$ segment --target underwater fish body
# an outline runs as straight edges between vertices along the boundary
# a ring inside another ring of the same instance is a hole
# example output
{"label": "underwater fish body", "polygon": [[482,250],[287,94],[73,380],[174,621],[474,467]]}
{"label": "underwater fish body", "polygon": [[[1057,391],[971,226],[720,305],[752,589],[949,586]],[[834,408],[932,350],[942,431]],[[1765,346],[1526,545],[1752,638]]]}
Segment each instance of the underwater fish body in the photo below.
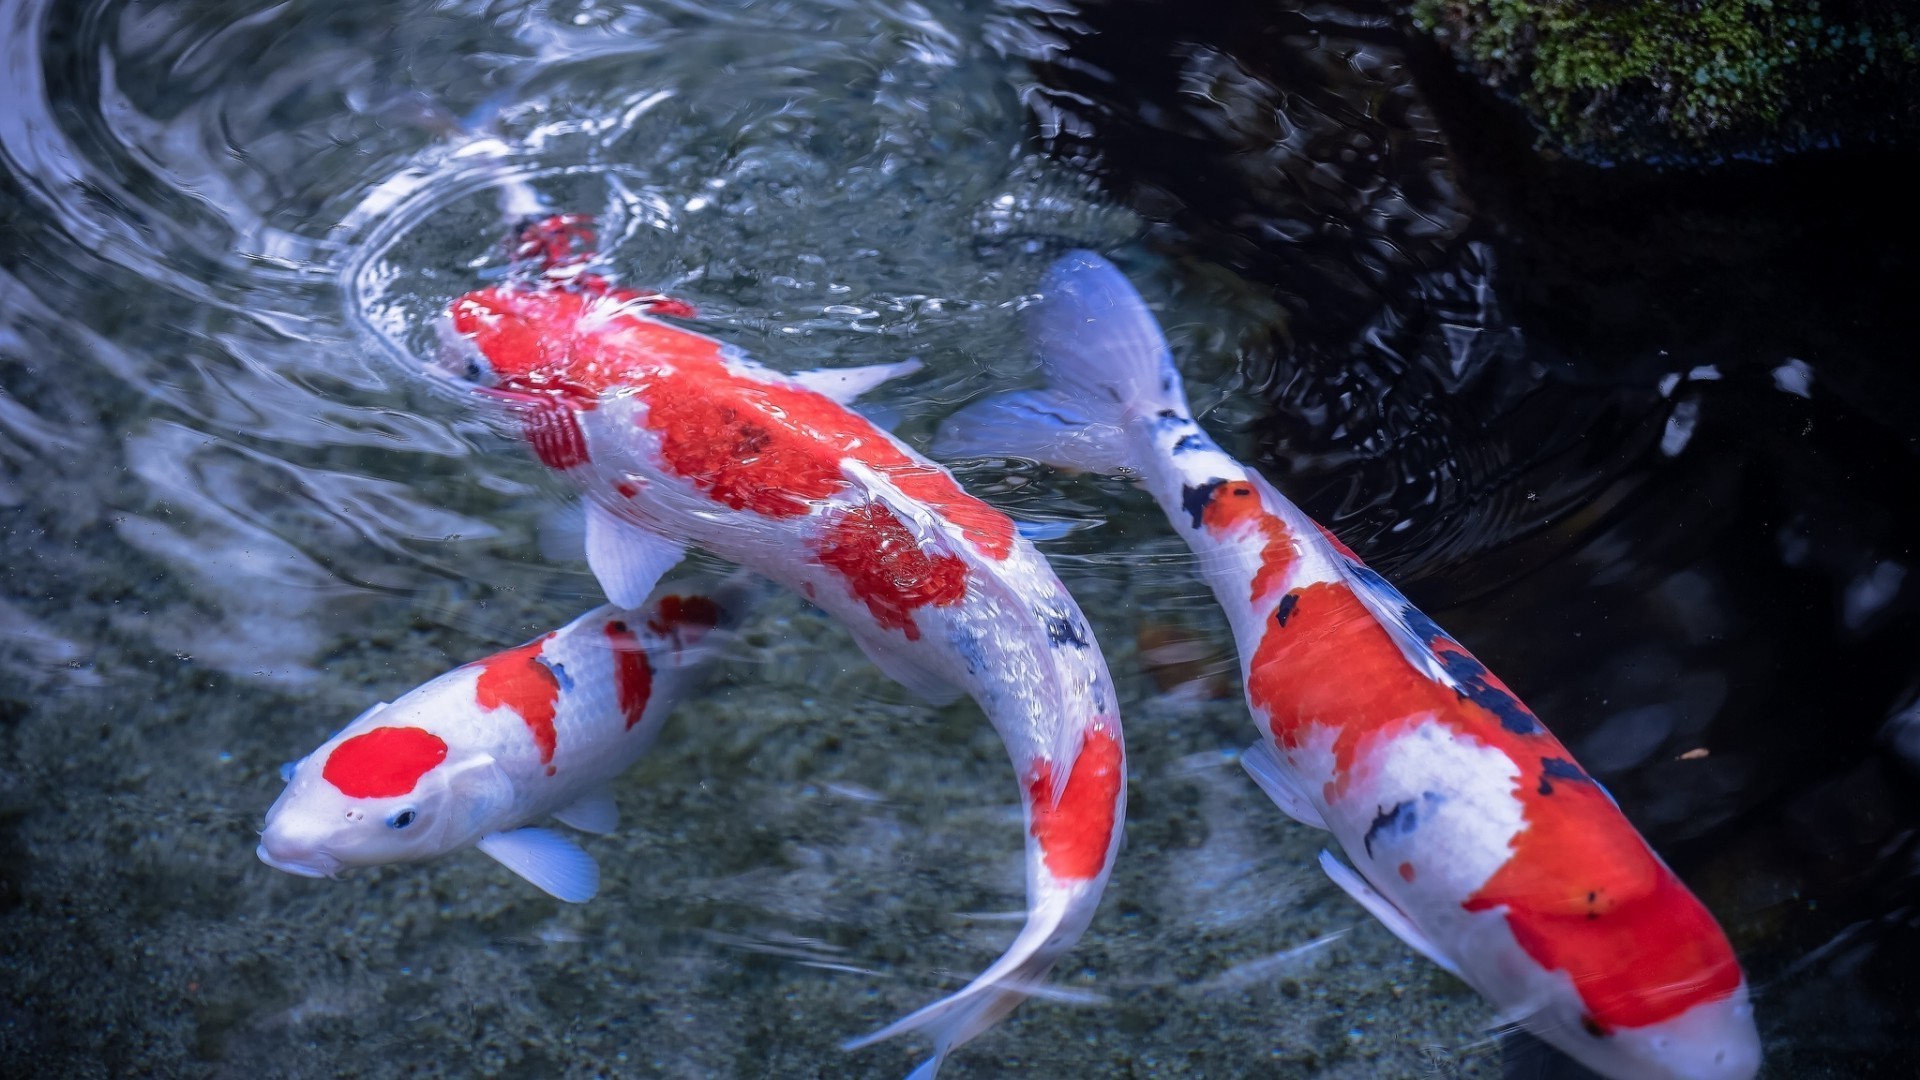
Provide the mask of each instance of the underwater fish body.
{"label": "underwater fish body", "polygon": [[799,592],[839,621],[883,672],[927,699],[940,703],[964,691],[978,702],[1003,739],[1018,776],[1026,826],[1028,921],[1006,953],[965,988],[849,1047],[915,1030],[929,1034],[936,1052],[917,1075],[932,1076],[949,1051],[981,1032],[1017,1005],[1084,931],[1102,892],[1120,841],[1126,794],[1121,726],[1104,660],[1078,607],[1041,556],[1002,514],[964,492],[950,474],[845,406],[861,391],[918,366],[914,363],[787,375],[764,368],[715,339],[656,316],[691,314],[679,303],[573,275],[516,282],[468,293],[452,305],[453,329],[474,344],[544,463],[568,476],[587,495],[589,564],[614,602],[643,589],[691,545],[735,562]]}
{"label": "underwater fish body", "polygon": [[1291,817],[1337,837],[1353,867],[1323,852],[1322,864],[1334,881],[1407,943],[1470,984],[1514,1021],[1608,1077],[1740,1080],[1758,1071],[1760,1050],[1741,967],[1716,920],[1645,842],[1604,790],[1505,684],[1342,544],[1256,474],[1228,456],[1195,422],[1158,326],[1125,276],[1099,256],[1079,251],[1057,262],[1028,318],[1051,386],[975,402],[949,421],[934,449],[944,456],[1012,454],[1084,471],[1132,470],[1195,552],[1239,643],[1247,699],[1262,736],[1242,760],[1261,788]]}
{"label": "underwater fish body", "polygon": [[268,865],[302,876],[331,877],[348,868],[428,859],[474,846],[557,898],[580,903],[595,895],[600,874],[592,858],[559,832],[541,826],[550,817],[588,833],[611,833],[618,819],[608,785],[652,744],[669,712],[728,639],[752,591],[745,585],[708,591],[669,589],[634,611],[605,605],[527,643],[445,673],[389,703],[375,705],[286,771],[287,787],[269,810],[258,853]]}

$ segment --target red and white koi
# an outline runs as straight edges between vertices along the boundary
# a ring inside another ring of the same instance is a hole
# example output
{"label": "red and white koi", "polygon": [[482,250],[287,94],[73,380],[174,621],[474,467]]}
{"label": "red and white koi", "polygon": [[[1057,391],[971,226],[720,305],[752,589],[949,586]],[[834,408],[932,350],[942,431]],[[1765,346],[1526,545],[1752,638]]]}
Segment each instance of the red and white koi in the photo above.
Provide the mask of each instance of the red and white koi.
{"label": "red and white koi", "polygon": [[753,589],[742,584],[706,592],[669,589],[637,611],[604,605],[539,638],[439,676],[393,701],[369,708],[310,755],[285,767],[286,788],[268,811],[257,854],[266,864],[303,877],[334,877],[347,868],[426,860],[473,846],[548,893],[567,902],[585,902],[597,892],[599,872],[595,861],[570,839],[539,824],[551,817],[580,831],[605,835],[617,826],[617,812],[607,784],[649,748],[677,699],[702,676],[704,663],[724,649]]}
{"label": "red and white koi", "polygon": [[547,465],[569,476],[587,495],[587,556],[608,597],[617,603],[645,590],[692,545],[735,562],[798,591],[840,621],[881,671],[932,701],[950,700],[962,690],[978,702],[1003,739],[1019,778],[1026,828],[1027,924],[1004,954],[961,991],[863,1039],[849,1049],[913,1030],[926,1031],[936,1050],[916,1075],[931,1076],[952,1049],[981,1033],[1018,1004],[1082,934],[1096,907],[1120,843],[1126,791],[1121,723],[1106,666],[1084,617],[1050,567],[1007,517],[964,492],[951,475],[843,404],[874,384],[918,368],[916,362],[787,375],[759,366],[725,343],[658,318],[692,314],[681,302],[612,285],[579,267],[573,244],[579,219],[552,219],[532,230],[522,250],[548,263],[541,275],[471,292],[452,304],[453,325],[520,411],[533,449]]}
{"label": "red and white koi", "polygon": [[1263,737],[1242,758],[1258,785],[1291,817],[1337,837],[1353,867],[1323,852],[1321,862],[1332,879],[1397,935],[1498,1005],[1500,1013],[1608,1077],[1734,1080],[1754,1075],[1761,1056],[1744,977],[1728,941],[1710,913],[1647,845],[1601,786],[1495,675],[1265,480],[1227,455],[1195,422],[1160,328],[1124,275],[1098,255],[1078,251],[1056,263],[1028,316],[1051,386],[974,403],[951,420],[934,449],[943,455],[1012,454],[1085,471],[1131,470],[1194,550],[1239,642],[1247,699]]}

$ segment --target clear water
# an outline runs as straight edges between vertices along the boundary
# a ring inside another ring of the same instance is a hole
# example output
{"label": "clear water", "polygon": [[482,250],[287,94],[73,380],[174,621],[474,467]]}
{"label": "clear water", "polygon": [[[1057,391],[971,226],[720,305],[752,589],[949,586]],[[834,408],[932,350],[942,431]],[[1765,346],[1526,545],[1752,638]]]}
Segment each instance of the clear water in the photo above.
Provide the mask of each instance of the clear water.
{"label": "clear water", "polygon": [[[1021,903],[1019,814],[1003,751],[973,705],[927,711],[872,671],[841,631],[790,598],[770,605],[733,659],[618,790],[625,828],[590,845],[607,878],[593,904],[560,906],[476,854],[322,882],[275,873],[252,855],[279,770],[361,710],[458,663],[557,625],[598,601],[564,492],[490,412],[432,373],[437,313],[504,262],[499,197],[511,177],[560,208],[597,214],[611,272],[694,302],[715,333],[782,368],[923,359],[927,373],[878,395],[872,408],[917,441],[953,406],[1027,372],[1015,311],[1058,245],[1123,246],[1143,224],[1030,140],[1035,83],[1026,61],[1060,42],[1030,7],[878,0],[765,3],[13,2],[0,5],[6,60],[0,143],[0,789],[0,1071],[9,1075],[900,1076],[921,1054],[913,1044],[843,1054],[836,1045],[957,987],[1010,940]],[[1222,621],[1151,505],[1118,486],[972,467],[961,479],[1022,518],[1062,526],[1045,548],[1092,618],[1122,691],[1133,767],[1128,844],[1095,924],[1041,999],[959,1054],[944,1076],[1496,1076],[1502,1065],[1488,1006],[1363,917],[1313,866],[1319,841],[1277,815],[1230,761],[1250,736]],[[1229,444],[1256,454],[1276,400],[1318,511],[1356,521],[1387,563],[1432,568],[1494,547],[1531,495],[1488,517],[1384,513],[1380,445],[1336,449],[1356,429],[1328,403],[1384,377],[1366,367],[1349,383],[1278,378],[1270,354],[1294,312],[1219,269],[1153,262],[1129,248],[1129,268],[1163,297],[1195,402]],[[1436,461],[1501,476],[1519,436],[1486,440],[1463,421],[1398,466],[1425,484]],[[1618,768],[1666,826],[1695,804],[1655,797],[1687,786],[1627,754]],[[1477,336],[1461,365],[1519,363],[1516,338]],[[1565,546],[1528,549],[1584,582],[1607,566]],[[1483,276],[1432,280],[1469,326]],[[1449,190],[1402,184],[1387,217],[1446,203]],[[1457,383],[1489,409],[1505,398],[1485,379]],[[1468,610],[1487,634],[1526,611]],[[1541,488],[1555,513],[1594,492]],[[1423,506],[1411,480],[1394,505]],[[1469,575],[1451,598],[1484,596]]]}

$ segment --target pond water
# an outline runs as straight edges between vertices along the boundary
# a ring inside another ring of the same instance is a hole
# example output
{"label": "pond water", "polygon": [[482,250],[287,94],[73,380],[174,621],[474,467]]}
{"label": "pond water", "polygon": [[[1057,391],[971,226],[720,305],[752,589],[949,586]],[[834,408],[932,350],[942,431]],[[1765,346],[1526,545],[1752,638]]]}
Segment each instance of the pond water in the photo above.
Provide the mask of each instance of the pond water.
{"label": "pond water", "polygon": [[[921,358],[926,369],[862,406],[920,446],[953,408],[1031,371],[1016,312],[1065,246],[1111,250],[1160,309],[1203,421],[1387,571],[1526,696],[1720,915],[1754,978],[1774,1076],[1897,1071],[1913,1034],[1914,773],[1914,376],[1883,327],[1891,262],[1809,294],[1784,253],[1716,233],[1717,269],[1625,257],[1575,194],[1548,213],[1515,196],[1525,171],[1450,138],[1389,26],[1364,5],[1278,19],[1273,34],[1241,35],[1245,13],[1169,24],[1037,4],[842,0],[753,4],[16,0],[0,5],[6,104],[0,118],[0,870],[0,1073],[55,1076],[901,1076],[921,1046],[837,1047],[964,982],[1011,940],[1022,901],[1019,811],[1003,748],[971,703],[932,711],[877,674],[842,630],[790,597],[769,601],[706,689],[618,788],[624,828],[589,843],[607,878],[592,904],[560,905],[475,853],[318,882],[274,872],[253,851],[280,769],[367,706],[598,604],[570,499],[495,412],[435,373],[446,302],[506,267],[508,220],[531,199],[598,218],[604,271],[693,302],[708,330],[783,370]],[[1252,736],[1224,623],[1158,511],[1126,486],[968,461],[961,481],[1050,537],[1040,544],[1087,612],[1114,672],[1131,738],[1129,839],[1095,923],[1040,998],[955,1056],[943,1076],[1572,1076],[1554,1058],[1491,1033],[1492,1008],[1369,920],[1319,873],[1319,839],[1279,815],[1232,760]],[[1719,221],[1709,197],[1605,208],[1615,217]],[[1755,264],[1774,276],[1766,290],[1726,286]]]}

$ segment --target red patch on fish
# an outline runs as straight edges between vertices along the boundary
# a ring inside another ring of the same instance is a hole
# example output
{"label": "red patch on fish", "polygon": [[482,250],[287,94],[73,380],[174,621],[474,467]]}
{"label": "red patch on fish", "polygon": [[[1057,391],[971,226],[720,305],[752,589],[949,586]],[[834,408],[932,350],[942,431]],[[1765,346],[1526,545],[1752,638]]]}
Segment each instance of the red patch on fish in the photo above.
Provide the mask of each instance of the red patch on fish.
{"label": "red patch on fish", "polygon": [[1052,769],[1048,762],[1036,762],[1028,791],[1032,817],[1031,834],[1040,845],[1047,868],[1059,880],[1084,880],[1097,876],[1105,866],[1116,826],[1116,803],[1125,780],[1124,751],[1119,737],[1098,719],[1089,726],[1064,788],[1055,802]]}
{"label": "red patch on fish", "polygon": [[[1250,665],[1248,693],[1284,749],[1295,750],[1316,726],[1333,731],[1334,777],[1322,790],[1329,805],[1343,799],[1354,776],[1390,742],[1421,724],[1437,721],[1468,742],[1504,753],[1518,774],[1512,794],[1521,805],[1526,826],[1513,838],[1511,857],[1464,906],[1475,911],[1502,908],[1519,946],[1543,968],[1567,972],[1595,1021],[1605,1027],[1639,1027],[1675,1016],[1700,1002],[1727,996],[1742,979],[1731,948],[1710,914],[1656,857],[1598,785],[1572,762],[1572,755],[1457,643],[1438,638],[1433,645],[1450,670],[1474,672],[1460,693],[1428,678],[1411,664],[1346,583],[1319,582],[1293,592],[1298,599],[1285,625],[1270,621]],[[1515,731],[1490,704],[1502,710],[1528,730]]]}
{"label": "red patch on fish", "polygon": [[389,798],[405,795],[413,791],[420,778],[443,761],[449,752],[446,743],[437,736],[417,727],[380,727],[343,741],[329,755],[321,772],[324,779],[350,798]]}
{"label": "red patch on fish", "polygon": [[1224,538],[1248,531],[1264,538],[1261,562],[1252,581],[1250,603],[1259,604],[1271,591],[1282,587],[1295,558],[1292,538],[1283,520],[1265,508],[1258,490],[1247,481],[1229,481],[1217,487],[1202,511],[1202,524],[1212,534]]}
{"label": "red patch on fish", "polygon": [[648,658],[628,624],[620,620],[612,620],[605,625],[605,631],[614,652],[617,703],[626,721],[625,727],[630,730],[643,716],[651,694],[652,672]]}
{"label": "red patch on fish", "polygon": [[1398,866],[1398,872],[1404,881],[1411,883],[1415,881],[1417,876],[1415,868],[1410,862],[1402,862]]}
{"label": "red patch on fish", "polygon": [[554,635],[550,633],[541,638],[477,662],[482,669],[476,687],[476,701],[482,709],[490,710],[504,706],[518,714],[527,726],[539,752],[541,762],[550,764],[556,749],[557,735],[554,722],[561,687],[558,678],[541,658],[544,643]]}
{"label": "red patch on fish", "polygon": [[1717,922],[1696,897],[1658,859],[1595,782],[1555,783],[1553,795],[1516,791],[1526,807],[1527,826],[1513,840],[1513,855],[1463,906],[1470,911],[1502,909],[1519,946],[1543,968],[1567,972],[1594,1022],[1604,1031],[1642,1027],[1672,1018],[1700,1003],[1730,996],[1743,981],[1738,961]]}
{"label": "red patch on fish", "polygon": [[879,503],[870,503],[838,514],[823,534],[817,556],[819,563],[839,573],[883,628],[902,630],[911,642],[922,636],[912,612],[927,605],[950,606],[965,599],[967,568],[959,557],[943,554],[929,555],[889,508]]}
{"label": "red patch on fish", "polygon": [[722,613],[717,603],[709,597],[700,595],[685,596],[669,595],[661,598],[648,624],[649,629],[658,635],[684,634],[691,630],[693,637],[718,625]]}
{"label": "red patch on fish", "polygon": [[491,288],[468,294],[455,304],[455,328],[476,343],[508,390],[547,395],[586,410],[604,393],[626,391],[640,395],[647,407],[643,424],[659,438],[662,463],[723,505],[772,517],[808,515],[818,502],[850,487],[843,465],[849,459],[879,472],[904,492],[935,509],[990,558],[1003,559],[1011,552],[1016,533],[1011,519],[964,492],[944,469],[913,457],[867,420],[824,395],[796,386],[739,375],[727,366],[722,342],[647,317],[618,290],[601,297],[555,286],[544,288]]}

